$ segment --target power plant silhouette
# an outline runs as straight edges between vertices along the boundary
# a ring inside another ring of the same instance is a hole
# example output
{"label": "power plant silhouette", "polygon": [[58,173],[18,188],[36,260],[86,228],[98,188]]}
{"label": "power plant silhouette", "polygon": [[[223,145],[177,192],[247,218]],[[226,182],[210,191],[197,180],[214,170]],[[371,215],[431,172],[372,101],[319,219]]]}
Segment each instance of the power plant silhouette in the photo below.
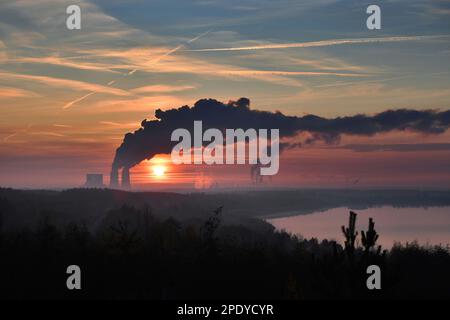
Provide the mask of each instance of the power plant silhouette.
{"label": "power plant silhouette", "polygon": [[122,180],[121,179],[121,184],[119,184],[119,168],[113,166],[111,170],[110,179],[110,188],[118,188],[120,187],[124,189],[128,189],[131,187],[130,176],[130,168],[126,167],[123,168],[121,172],[121,176]]}
{"label": "power plant silhouette", "polygon": [[89,188],[105,188],[105,185],[103,181],[103,174],[92,174],[92,173],[86,175],[86,181],[84,185],[84,187]]}

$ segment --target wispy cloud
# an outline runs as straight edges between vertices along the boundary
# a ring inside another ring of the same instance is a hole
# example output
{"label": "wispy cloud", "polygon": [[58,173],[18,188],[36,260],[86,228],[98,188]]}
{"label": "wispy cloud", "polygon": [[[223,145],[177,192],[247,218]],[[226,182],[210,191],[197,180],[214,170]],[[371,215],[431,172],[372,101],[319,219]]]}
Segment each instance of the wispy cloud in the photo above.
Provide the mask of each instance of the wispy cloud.
{"label": "wispy cloud", "polygon": [[15,79],[22,80],[39,82],[48,86],[66,88],[70,88],[74,90],[83,91],[85,90],[94,91],[116,95],[120,96],[129,95],[129,93],[123,90],[101,85],[81,81],[55,77],[25,74],[4,72],[0,72],[0,78],[7,79]]}
{"label": "wispy cloud", "polygon": [[355,82],[356,81],[345,82],[341,82],[329,84],[319,85],[313,87],[317,88],[328,88],[346,86],[360,85],[370,83],[380,83],[384,82],[393,81],[410,78],[412,76],[410,75],[403,75],[401,76],[379,79],[368,80]]}
{"label": "wispy cloud", "polygon": [[234,51],[248,51],[257,50],[278,49],[301,48],[319,47],[354,44],[365,44],[389,42],[419,41],[426,40],[434,40],[444,38],[448,38],[450,35],[434,35],[432,36],[402,36],[388,37],[343,39],[337,39],[317,41],[277,44],[268,44],[248,46],[221,48],[192,49],[185,51],[194,52],[211,52]]}
{"label": "wispy cloud", "polygon": [[36,93],[31,91],[18,88],[10,87],[0,87],[0,99],[5,98],[10,98],[29,97],[37,97],[40,96]]}
{"label": "wispy cloud", "polygon": [[3,43],[1,39],[0,42],[0,63],[1,63],[5,60],[7,60],[6,47],[4,43]]}
{"label": "wispy cloud", "polygon": [[54,132],[48,132],[40,131],[38,132],[31,132],[28,134],[35,135],[40,135],[56,137],[63,137],[66,135]]}
{"label": "wispy cloud", "polygon": [[[362,84],[379,83],[393,81],[417,77],[419,76],[416,74],[405,74],[407,75],[402,75],[393,77],[377,79],[368,80],[364,80],[355,82],[356,81],[344,82],[340,82],[329,84],[319,85],[313,87],[317,88],[328,88],[345,86],[362,85]],[[420,77],[429,76],[433,76],[446,75],[450,72],[438,72],[436,73],[432,73],[427,75],[421,74]]]}
{"label": "wispy cloud", "polygon": [[139,126],[139,123],[137,122],[122,123],[118,122],[110,121],[101,121],[98,123],[105,125],[114,127],[122,129],[127,128],[135,128]]}
{"label": "wispy cloud", "polygon": [[[193,38],[189,39],[186,43],[186,44],[180,44],[173,48],[165,52],[159,56],[154,59],[150,60],[150,64],[156,64],[160,62],[163,59],[186,47],[186,45],[194,42],[205,36],[211,32],[210,30],[207,31]],[[128,74],[130,75],[136,72],[138,70],[136,69],[132,69]]]}
{"label": "wispy cloud", "polygon": [[288,59],[296,66],[301,66],[311,68],[315,70],[326,70],[341,71],[364,72],[369,72],[368,68],[362,66],[350,64],[342,60],[337,58],[325,57],[316,57],[312,58],[296,57]]}
{"label": "wispy cloud", "polygon": [[357,152],[384,152],[388,151],[393,152],[415,152],[442,151],[450,151],[450,143],[428,143],[406,144],[348,144],[337,148],[351,150]]}
{"label": "wispy cloud", "polygon": [[191,100],[182,99],[175,96],[163,95],[165,96],[155,95],[157,96],[136,97],[125,99],[105,99],[93,102],[90,108],[82,111],[87,115],[92,114],[103,114],[107,112],[111,114],[118,113],[118,114],[126,112],[127,114],[138,113],[140,118],[144,114],[151,114],[156,108],[166,108],[169,106],[174,106],[191,102]]}
{"label": "wispy cloud", "polygon": [[178,86],[166,85],[152,85],[148,86],[145,86],[136,88],[131,90],[132,92],[137,93],[164,93],[175,92],[191,90],[196,88],[195,86],[185,85]]}
{"label": "wispy cloud", "polygon": [[[166,57],[167,57],[181,49],[185,47],[185,44],[181,44],[165,52],[161,55],[157,57],[150,62],[151,65],[156,64]],[[79,102],[93,95],[99,91],[95,90],[81,97],[67,103],[61,108],[63,109],[67,109]],[[208,34],[211,31],[207,31],[207,32],[201,34],[187,41],[187,43],[191,43],[195,41]],[[125,74],[126,76],[130,76],[134,74],[134,73],[138,71],[138,68],[135,68]],[[107,85],[109,86],[115,83],[118,80],[111,80],[113,81],[109,81]]]}
{"label": "wispy cloud", "polygon": [[42,64],[46,64],[76,69],[87,70],[99,71],[103,72],[120,73],[117,71],[109,69],[113,66],[107,64],[99,63],[90,63],[86,62],[72,61],[67,58],[55,56],[49,56],[45,57],[18,57],[13,59],[9,59],[8,62],[19,63]]}
{"label": "wispy cloud", "polygon": [[300,71],[289,71],[267,70],[223,70],[218,73],[224,74],[244,76],[249,75],[268,75],[291,76],[326,76],[349,77],[368,77],[364,74],[348,73],[326,72],[322,72],[318,71],[316,72]]}

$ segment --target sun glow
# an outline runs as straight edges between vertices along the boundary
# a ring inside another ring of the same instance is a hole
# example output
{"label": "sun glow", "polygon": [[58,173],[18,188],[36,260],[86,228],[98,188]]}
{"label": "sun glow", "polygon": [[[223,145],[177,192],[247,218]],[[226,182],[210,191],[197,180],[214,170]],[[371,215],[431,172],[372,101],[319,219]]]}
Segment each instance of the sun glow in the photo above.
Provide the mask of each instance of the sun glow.
{"label": "sun glow", "polygon": [[160,165],[154,165],[152,168],[153,175],[158,178],[160,178],[164,177],[167,169],[166,166]]}

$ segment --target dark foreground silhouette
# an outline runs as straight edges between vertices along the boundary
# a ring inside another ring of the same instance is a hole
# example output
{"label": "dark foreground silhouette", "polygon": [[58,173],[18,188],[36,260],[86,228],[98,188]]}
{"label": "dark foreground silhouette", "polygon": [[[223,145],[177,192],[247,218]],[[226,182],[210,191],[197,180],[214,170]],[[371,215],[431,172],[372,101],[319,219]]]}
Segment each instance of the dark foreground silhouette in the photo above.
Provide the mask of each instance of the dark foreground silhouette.
{"label": "dark foreground silhouette", "polygon": [[[373,220],[361,237],[362,248],[356,245],[360,241],[354,226],[355,214],[351,214],[348,226],[343,226],[344,246],[331,241],[304,240],[283,232],[276,232],[272,226],[260,220],[253,220],[240,224],[224,224],[222,208],[217,208],[205,218],[179,222],[172,218],[157,218],[147,206],[140,209],[128,205],[108,211],[94,231],[90,231],[87,225],[71,223],[64,226],[52,224],[52,213],[41,214],[37,226],[32,229],[0,231],[0,298],[23,298],[44,299],[48,298],[153,299],[258,299],[427,298],[450,298],[450,257],[448,248],[434,247],[425,248],[414,245],[404,247],[398,246],[387,252],[376,246],[377,234]],[[366,286],[366,267],[372,264],[380,265],[382,272],[382,290],[368,290]],[[82,271],[82,290],[68,290],[66,286],[66,268],[72,264],[79,265]]]}

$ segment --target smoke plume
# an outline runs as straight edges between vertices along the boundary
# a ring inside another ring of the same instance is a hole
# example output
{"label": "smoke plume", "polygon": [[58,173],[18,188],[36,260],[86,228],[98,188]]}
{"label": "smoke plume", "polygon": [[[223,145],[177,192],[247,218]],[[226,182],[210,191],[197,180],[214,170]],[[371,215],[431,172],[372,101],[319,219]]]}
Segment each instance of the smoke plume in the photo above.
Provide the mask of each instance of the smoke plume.
{"label": "smoke plume", "polygon": [[[301,117],[284,115],[280,112],[270,112],[250,109],[250,101],[246,98],[223,103],[213,99],[203,99],[196,102],[193,107],[185,106],[164,111],[159,109],[155,112],[155,120],[144,120],[138,130],[126,134],[122,143],[116,152],[111,171],[111,186],[117,186],[119,176],[118,171],[122,168],[122,186],[129,187],[129,169],[144,160],[153,158],[156,154],[169,154],[176,143],[170,140],[172,131],[178,128],[185,128],[193,134],[193,121],[202,121],[203,129],[215,128],[224,130],[240,128],[246,130],[252,128],[257,129],[279,129],[280,139],[284,138],[293,137],[302,132],[309,132],[309,137],[302,143],[311,144],[321,141],[327,143],[337,143],[343,134],[351,135],[368,136],[393,131],[412,131],[427,134],[439,134],[444,132],[448,129],[450,121],[450,111],[422,110],[411,110],[407,109],[389,110],[373,115],[367,115],[363,114],[329,119],[313,115],[308,115]],[[291,144],[283,142],[280,150],[299,146],[298,142]]]}

